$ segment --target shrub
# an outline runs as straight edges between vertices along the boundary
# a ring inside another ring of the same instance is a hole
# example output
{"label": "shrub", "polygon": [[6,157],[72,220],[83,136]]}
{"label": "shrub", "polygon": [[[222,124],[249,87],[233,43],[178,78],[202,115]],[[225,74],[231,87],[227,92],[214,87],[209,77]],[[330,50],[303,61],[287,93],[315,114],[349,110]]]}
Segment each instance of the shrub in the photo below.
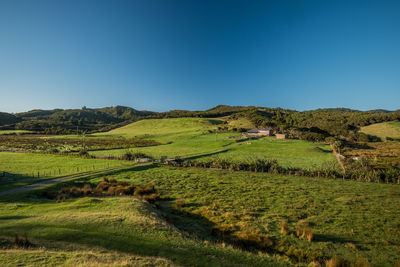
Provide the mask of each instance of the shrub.
{"label": "shrub", "polygon": [[85,150],[80,150],[79,153],[80,156],[89,157],[90,156],[88,152]]}
{"label": "shrub", "polygon": [[151,185],[143,186],[139,186],[135,188],[134,192],[134,196],[139,197],[150,194],[155,193],[155,190],[154,185],[150,184]]}
{"label": "shrub", "polygon": [[110,186],[107,191],[107,194],[112,196],[116,194],[116,187],[114,186]]}
{"label": "shrub", "polygon": [[307,240],[310,242],[314,239],[315,235],[314,230],[307,225],[309,224],[304,223],[300,223],[296,225],[296,233],[297,237],[306,239]]}
{"label": "shrub", "polygon": [[96,191],[99,191],[100,192],[108,190],[108,188],[110,185],[107,179],[107,182],[103,180],[103,181],[99,183],[96,187]]}
{"label": "shrub", "polygon": [[32,245],[32,243],[28,240],[26,232],[24,235],[24,238],[21,238],[18,234],[17,232],[15,235],[15,237],[14,242],[17,247],[21,247],[25,248],[33,246]]}
{"label": "shrub", "polygon": [[83,194],[86,195],[90,195],[92,193],[92,189],[90,184],[85,184],[82,190]]}
{"label": "shrub", "polygon": [[185,204],[185,200],[182,198],[178,199],[177,199],[174,204],[174,208],[178,210],[182,208]]}
{"label": "shrub", "polygon": [[287,221],[281,221],[280,224],[281,233],[285,235],[288,235],[290,232],[289,226]]}
{"label": "shrub", "polygon": [[131,195],[134,190],[135,187],[132,185],[126,185],[119,183],[115,188],[115,195]]}
{"label": "shrub", "polygon": [[309,263],[308,267],[322,267],[322,265],[317,261],[313,261]]}
{"label": "shrub", "polygon": [[142,196],[142,199],[146,201],[151,204],[153,204],[160,199],[160,195],[162,195],[158,192],[156,193],[154,193]]}
{"label": "shrub", "polygon": [[297,237],[301,237],[302,233],[302,226],[298,224],[297,226],[296,224],[296,233]]}
{"label": "shrub", "polygon": [[346,267],[346,262],[339,258],[335,256],[336,257],[334,257],[330,259],[325,262],[326,266],[327,267]]}
{"label": "shrub", "polygon": [[314,230],[308,227],[305,227],[303,230],[303,237],[310,242],[314,239],[315,233],[314,235]]}

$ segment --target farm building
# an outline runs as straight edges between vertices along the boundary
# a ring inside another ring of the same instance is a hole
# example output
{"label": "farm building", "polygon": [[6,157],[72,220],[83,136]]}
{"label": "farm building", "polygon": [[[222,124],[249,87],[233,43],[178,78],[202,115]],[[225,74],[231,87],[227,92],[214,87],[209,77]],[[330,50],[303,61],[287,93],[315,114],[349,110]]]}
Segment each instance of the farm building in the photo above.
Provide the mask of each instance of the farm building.
{"label": "farm building", "polygon": [[273,130],[271,129],[254,129],[250,130],[246,133],[250,136],[271,136],[273,134]]}
{"label": "farm building", "polygon": [[278,139],[287,139],[288,137],[288,135],[286,134],[278,134],[277,132],[276,137]]}

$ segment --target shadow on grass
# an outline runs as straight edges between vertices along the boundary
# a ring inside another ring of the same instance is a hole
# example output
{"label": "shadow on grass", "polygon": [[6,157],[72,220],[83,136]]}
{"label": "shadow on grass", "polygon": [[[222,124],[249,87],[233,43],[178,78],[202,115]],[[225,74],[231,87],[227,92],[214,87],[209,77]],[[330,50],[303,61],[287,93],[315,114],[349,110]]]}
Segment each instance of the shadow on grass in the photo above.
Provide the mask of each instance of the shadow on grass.
{"label": "shadow on grass", "polygon": [[186,160],[190,160],[199,159],[199,158],[211,156],[219,154],[225,153],[229,151],[229,149],[225,149],[225,150],[218,151],[204,154],[198,155],[193,156],[185,157]]}
{"label": "shadow on grass", "polygon": [[18,220],[23,219],[30,218],[30,216],[0,216],[0,221],[5,220]]}
{"label": "shadow on grass", "polygon": [[[202,241],[218,241],[210,236],[209,229],[213,224],[200,216],[176,213],[180,222],[171,221],[169,222],[184,232],[180,232],[187,238],[191,238],[184,241],[179,238],[159,238],[165,235],[159,235],[156,228],[154,232],[146,227],[147,231],[140,230],[136,231],[131,228],[127,229],[106,225],[108,224],[100,225],[94,222],[88,222],[84,224],[79,224],[79,222],[62,223],[58,224],[53,223],[25,222],[21,221],[15,224],[0,227],[0,235],[12,236],[16,233],[27,233],[28,237],[41,242],[40,246],[47,247],[55,246],[49,242],[60,241],[92,247],[101,247],[110,250],[142,256],[161,257],[183,266],[232,266],[232,263],[241,265],[249,263],[249,258],[245,259],[238,254],[235,254],[228,250],[218,250],[202,247]],[[256,261],[251,264],[257,266],[264,266],[270,262],[275,263],[274,266],[279,265],[273,259],[264,259],[262,262]],[[152,213],[160,213],[151,205],[145,204],[147,210]]]}
{"label": "shadow on grass", "polygon": [[313,240],[315,242],[328,242],[345,244],[348,243],[358,244],[359,242],[355,240],[335,235],[327,234],[316,234]]}
{"label": "shadow on grass", "polygon": [[34,183],[41,182],[49,178],[50,177],[42,177],[38,178],[38,177],[24,175],[12,173],[3,173],[3,171],[0,175],[0,193],[17,187],[23,186]]}

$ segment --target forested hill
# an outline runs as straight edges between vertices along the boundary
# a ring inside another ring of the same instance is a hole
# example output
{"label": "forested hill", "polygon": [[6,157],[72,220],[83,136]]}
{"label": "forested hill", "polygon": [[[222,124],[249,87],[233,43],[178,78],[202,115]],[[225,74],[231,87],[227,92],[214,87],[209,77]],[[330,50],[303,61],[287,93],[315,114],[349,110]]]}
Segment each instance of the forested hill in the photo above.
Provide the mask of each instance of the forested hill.
{"label": "forested hill", "polygon": [[61,109],[47,110],[35,110],[14,114],[0,113],[0,129],[6,129],[29,130],[44,133],[54,134],[75,133],[77,130],[90,132],[95,131],[107,130],[127,122],[138,120],[157,114],[158,113],[147,111],[139,111],[129,107],[117,106],[115,107],[109,107],[93,109],[84,107],[81,109],[69,109],[65,110]]}
{"label": "forested hill", "polygon": [[[75,109],[34,110],[16,114],[0,113],[0,129],[30,130],[42,133],[55,134],[76,133],[77,130],[90,132],[107,130],[142,119],[159,118],[200,117],[212,118],[223,117],[227,120],[247,119],[256,127],[269,127],[277,131],[287,133],[293,137],[310,140],[323,140],[331,136],[346,140],[371,141],[375,138],[358,132],[360,127],[380,122],[400,120],[400,110],[394,111],[381,110],[365,111],[360,111],[343,108],[320,109],[302,112],[279,108],[270,108],[250,106],[234,106],[220,105],[207,110],[199,111],[175,110],[164,112],[140,111],[129,107],[119,106],[93,109],[89,108]],[[229,129],[241,131],[246,129]]]}

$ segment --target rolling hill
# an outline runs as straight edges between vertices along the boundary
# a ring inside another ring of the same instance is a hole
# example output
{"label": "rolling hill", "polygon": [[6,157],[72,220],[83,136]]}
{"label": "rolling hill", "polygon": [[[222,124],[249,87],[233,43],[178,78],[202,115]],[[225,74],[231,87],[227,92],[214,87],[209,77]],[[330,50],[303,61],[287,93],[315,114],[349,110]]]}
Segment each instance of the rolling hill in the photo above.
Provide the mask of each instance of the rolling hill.
{"label": "rolling hill", "polygon": [[383,139],[386,139],[387,137],[394,138],[400,138],[400,122],[398,121],[395,121],[391,122],[386,122],[374,124],[367,126],[361,128],[361,132],[363,132],[367,134],[377,136]]}

